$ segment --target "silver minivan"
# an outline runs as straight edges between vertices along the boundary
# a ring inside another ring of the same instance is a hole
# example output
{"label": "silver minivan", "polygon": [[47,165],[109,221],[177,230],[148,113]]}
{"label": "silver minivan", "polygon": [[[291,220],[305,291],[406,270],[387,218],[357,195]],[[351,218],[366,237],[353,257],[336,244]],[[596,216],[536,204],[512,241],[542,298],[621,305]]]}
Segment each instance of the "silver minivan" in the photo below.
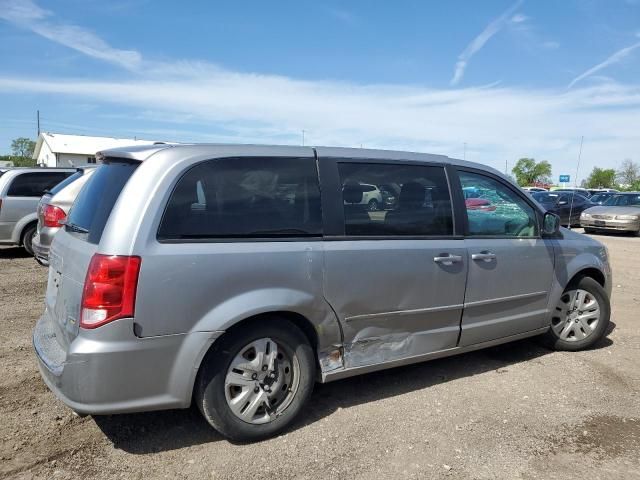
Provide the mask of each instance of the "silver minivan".
{"label": "silver minivan", "polygon": [[9,245],[22,245],[29,254],[33,255],[32,241],[36,233],[37,223],[37,215],[36,210],[41,196],[47,191],[74,173],[76,169],[50,168],[39,168],[13,168],[5,171],[0,177],[0,244]]}
{"label": "silver minivan", "polygon": [[37,206],[37,231],[32,241],[33,254],[37,262],[44,266],[48,265],[49,250],[52,239],[62,226],[73,203],[79,192],[95,170],[93,167],[79,167],[75,173],[44,193]]}
{"label": "silver minivan", "polygon": [[[606,247],[595,240],[559,227],[559,220],[497,171],[481,165],[437,155],[361,149],[222,145],[154,146],[104,151],[97,156],[100,165],[78,195],[64,226],[51,245],[45,311],[34,329],[33,342],[44,381],[61,400],[78,413],[96,415],[198,406],[207,421],[222,434],[235,440],[254,440],[276,434],[301,415],[316,383],[457,354],[537,335],[557,350],[579,350],[591,347],[606,334],[610,315],[611,274]],[[363,202],[363,185],[396,185],[400,196],[390,210],[370,211]]]}

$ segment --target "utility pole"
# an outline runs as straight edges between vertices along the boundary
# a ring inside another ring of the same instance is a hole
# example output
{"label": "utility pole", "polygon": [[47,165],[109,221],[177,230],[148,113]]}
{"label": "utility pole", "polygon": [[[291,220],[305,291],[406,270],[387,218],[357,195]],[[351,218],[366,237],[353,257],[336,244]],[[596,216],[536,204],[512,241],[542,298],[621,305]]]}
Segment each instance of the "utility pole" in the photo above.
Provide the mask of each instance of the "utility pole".
{"label": "utility pole", "polygon": [[37,110],[37,134],[38,138],[40,134],[40,119],[39,110]]}
{"label": "utility pole", "polygon": [[306,145],[305,144],[305,131],[306,130],[302,129],[302,146]]}
{"label": "utility pole", "polygon": [[509,174],[507,173],[508,171],[508,161],[509,160],[505,159],[505,175]]}

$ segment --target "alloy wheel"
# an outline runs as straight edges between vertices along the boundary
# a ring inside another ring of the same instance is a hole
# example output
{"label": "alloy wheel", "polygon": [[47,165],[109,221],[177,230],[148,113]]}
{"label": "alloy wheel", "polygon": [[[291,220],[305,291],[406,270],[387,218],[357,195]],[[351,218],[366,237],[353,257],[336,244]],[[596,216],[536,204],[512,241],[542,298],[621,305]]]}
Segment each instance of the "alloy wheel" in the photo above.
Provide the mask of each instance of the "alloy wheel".
{"label": "alloy wheel", "polygon": [[264,424],[273,420],[288,407],[296,394],[300,379],[300,369],[296,355],[284,345],[278,343],[270,338],[260,338],[245,345],[233,359],[228,367],[225,379],[225,395],[227,404],[234,415],[244,421],[251,424]]}
{"label": "alloy wheel", "polygon": [[554,332],[560,339],[571,342],[575,342],[583,340],[591,335],[597,327],[601,314],[601,310],[598,301],[594,295],[587,291],[582,289],[565,291],[560,299],[556,307],[551,326]]}

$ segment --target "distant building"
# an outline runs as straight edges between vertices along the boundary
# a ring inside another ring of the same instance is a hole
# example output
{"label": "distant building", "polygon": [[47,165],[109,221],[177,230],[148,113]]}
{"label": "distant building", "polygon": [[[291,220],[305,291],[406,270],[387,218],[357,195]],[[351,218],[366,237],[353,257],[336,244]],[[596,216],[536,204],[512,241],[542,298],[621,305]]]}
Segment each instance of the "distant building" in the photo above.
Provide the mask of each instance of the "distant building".
{"label": "distant building", "polygon": [[137,145],[151,145],[155,141],[92,136],[60,134],[56,133],[41,133],[38,137],[32,158],[36,160],[37,165],[49,167],[61,167],[80,166],[95,163],[95,153],[105,149]]}

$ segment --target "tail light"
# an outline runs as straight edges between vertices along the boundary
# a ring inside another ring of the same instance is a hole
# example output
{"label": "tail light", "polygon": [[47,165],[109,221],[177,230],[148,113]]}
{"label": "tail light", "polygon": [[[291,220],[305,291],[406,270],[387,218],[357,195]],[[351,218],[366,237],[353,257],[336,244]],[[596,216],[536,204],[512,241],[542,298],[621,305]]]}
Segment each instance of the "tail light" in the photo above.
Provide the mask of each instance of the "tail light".
{"label": "tail light", "polygon": [[81,307],[80,327],[88,329],[95,328],[118,319],[134,316],[136,291],[141,261],[140,257],[134,256],[114,256],[95,254],[90,261],[84,285]]}
{"label": "tail light", "polygon": [[45,204],[43,208],[43,222],[45,227],[61,227],[63,223],[60,223],[66,219],[66,213],[60,208],[49,204]]}

